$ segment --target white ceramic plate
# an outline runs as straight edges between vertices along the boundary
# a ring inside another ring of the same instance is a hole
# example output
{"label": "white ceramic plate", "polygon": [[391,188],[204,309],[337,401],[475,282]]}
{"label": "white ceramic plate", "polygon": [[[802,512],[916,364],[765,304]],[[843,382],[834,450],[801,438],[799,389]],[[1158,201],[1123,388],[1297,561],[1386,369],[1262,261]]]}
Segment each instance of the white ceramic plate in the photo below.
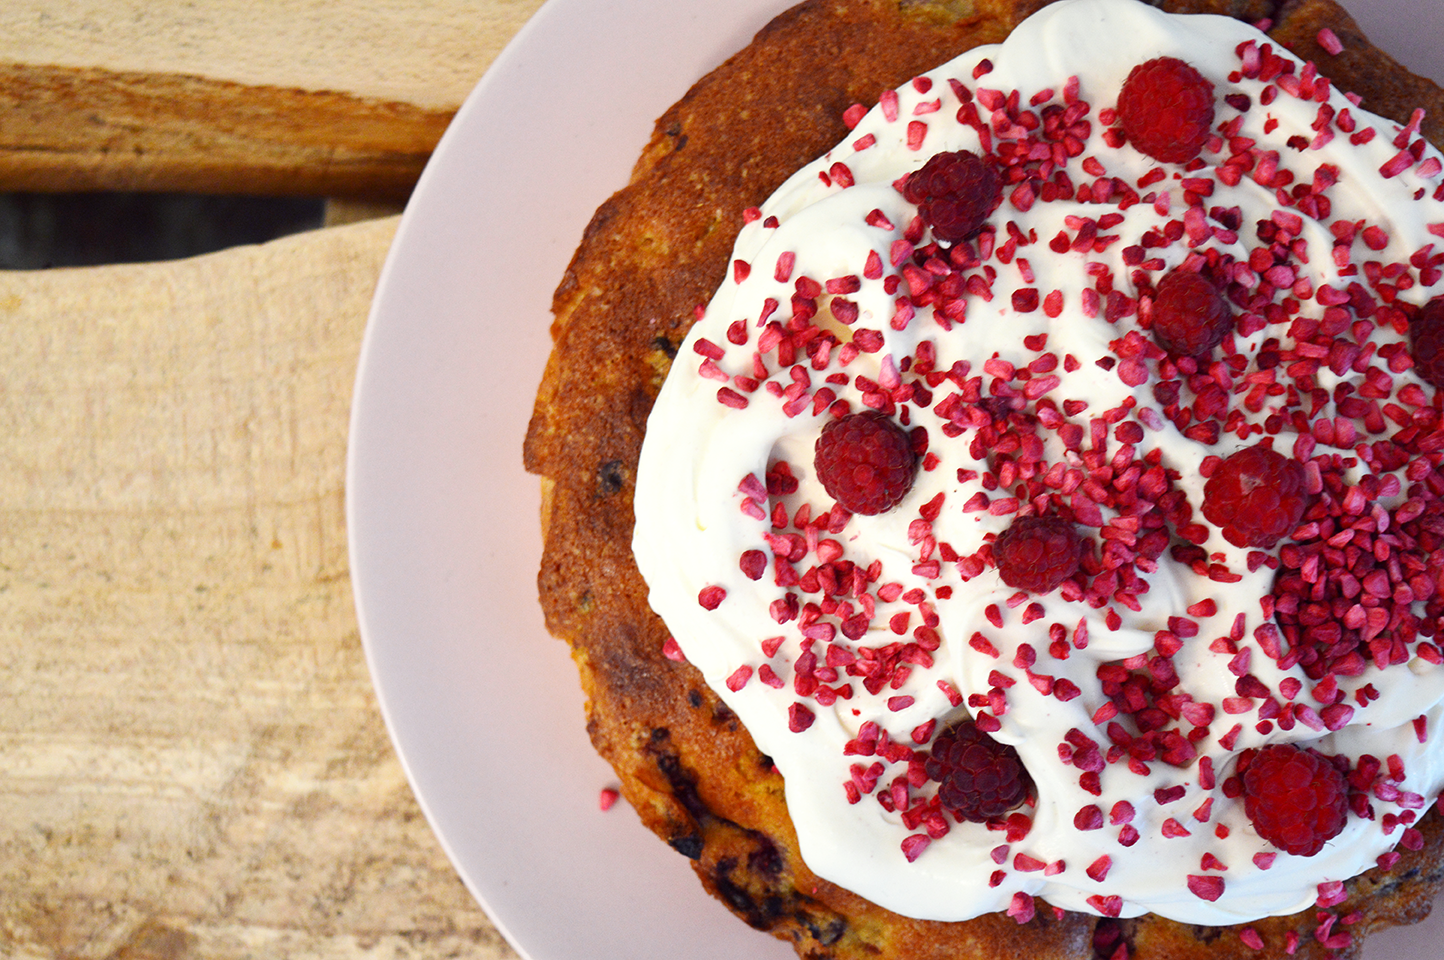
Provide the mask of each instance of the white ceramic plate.
{"label": "white ceramic plate", "polygon": [[[353,579],[362,636],[383,712],[421,805],[467,885],[518,950],[532,960],[766,960],[792,957],[790,947],[749,929],[701,891],[685,860],[646,831],[624,803],[603,814],[597,796],[614,778],[587,742],[576,675],[563,644],[547,636],[536,604],[535,575],[540,559],[537,481],[520,469],[521,443],[547,351],[550,296],[594,208],[623,183],[656,118],[696,79],[743,45],[787,0],[551,0],[498,59],[459,113],[417,187],[384,270],[365,339],[355,393],[348,474],[348,514]],[[1390,17],[1410,0],[1352,0],[1362,22],[1391,50],[1418,50],[1417,18]],[[1433,960],[1444,929],[1443,910],[1437,921],[1372,940],[1368,957]],[[1444,52],[1421,50],[1409,65],[1444,80]]]}

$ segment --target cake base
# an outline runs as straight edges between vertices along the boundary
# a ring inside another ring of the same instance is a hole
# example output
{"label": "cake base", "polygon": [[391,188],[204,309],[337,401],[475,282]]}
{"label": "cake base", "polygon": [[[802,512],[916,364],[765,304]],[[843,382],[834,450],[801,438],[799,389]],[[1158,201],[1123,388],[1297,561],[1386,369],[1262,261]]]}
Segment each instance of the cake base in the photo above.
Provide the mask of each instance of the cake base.
{"label": "cake base", "polygon": [[[1384,875],[1367,874],[1348,883],[1350,898],[1332,910],[1341,917],[1356,913],[1350,946],[1332,950],[1317,938],[1317,911],[1247,924],[1264,942],[1260,951],[1239,938],[1244,927],[1196,927],[1151,916],[1115,922],[1057,910],[1039,901],[1034,918],[1023,925],[1000,913],[956,923],[918,921],[887,911],[812,874],[800,858],[779,775],[736,718],[689,665],[663,655],[668,629],[652,612],[631,552],[634,477],[648,413],[698,306],[707,302],[726,271],[743,210],[761,203],[791,174],[844,137],[843,112],[978,44],[995,43],[1049,0],[896,0],[890,2],[804,3],[776,18],[742,51],[704,78],[658,121],[627,185],[598,209],[554,297],[553,349],[525,443],[525,467],[542,478],[545,549],[538,584],[548,629],[570,645],[588,701],[588,728],[594,747],[617,771],[622,792],[648,827],[689,859],[706,889],[752,926],[793,942],[802,958],[860,958],[1088,960],[1126,945],[1133,960],[1355,957],[1368,930],[1423,919],[1444,879],[1444,830],[1433,812],[1420,825],[1426,843]],[[1444,140],[1444,93],[1371,47],[1345,12],[1331,0],[1164,0],[1153,5],[1174,13],[1221,13],[1252,22],[1271,19],[1270,35],[1382,114],[1404,122],[1418,105],[1428,110],[1424,131],[1435,144]],[[1331,57],[1317,42],[1324,26],[1343,40],[1344,52]]]}

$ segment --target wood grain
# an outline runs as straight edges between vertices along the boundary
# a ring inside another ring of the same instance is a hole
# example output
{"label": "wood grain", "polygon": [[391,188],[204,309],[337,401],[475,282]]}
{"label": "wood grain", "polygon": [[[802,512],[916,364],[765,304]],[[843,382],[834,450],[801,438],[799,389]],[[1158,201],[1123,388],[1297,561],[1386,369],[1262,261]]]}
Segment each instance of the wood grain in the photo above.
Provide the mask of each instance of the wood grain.
{"label": "wood grain", "polygon": [[541,0],[453,0],[263,4],[218,0],[181,9],[165,4],[15,1],[0,8],[0,190],[179,190],[218,193],[337,196],[393,200],[405,197],[456,109],[502,48],[540,5]]}
{"label": "wood grain", "polygon": [[333,92],[250,86],[198,77],[0,63],[0,188],[21,191],[153,190],[270,195],[350,196],[404,200],[453,115],[450,109],[425,110],[406,103],[381,101]]}
{"label": "wood grain", "polygon": [[343,512],[345,443],[351,386],[370,296],[395,225],[393,217],[170,264],[0,274],[0,813],[0,956],[23,958],[511,958],[515,956],[467,894],[417,809],[378,715],[360,648],[350,593]]}

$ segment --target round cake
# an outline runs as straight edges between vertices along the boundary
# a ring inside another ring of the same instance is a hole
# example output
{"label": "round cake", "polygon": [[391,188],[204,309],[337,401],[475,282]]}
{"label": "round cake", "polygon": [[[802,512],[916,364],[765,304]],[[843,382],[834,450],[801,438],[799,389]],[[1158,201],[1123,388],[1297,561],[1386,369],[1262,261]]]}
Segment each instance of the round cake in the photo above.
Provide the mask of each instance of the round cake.
{"label": "round cake", "polygon": [[783,15],[663,117],[628,186],[599,210],[556,296],[556,341],[526,445],[527,466],[544,477],[546,554],[539,582],[550,629],[571,643],[589,700],[590,734],[646,823],[694,862],[705,885],[742,917],[816,957],[1183,957],[1355,955],[1369,930],[1426,915],[1442,874],[1434,804],[1444,785],[1444,650],[1444,472],[1444,167],[1425,118],[1444,96],[1376,53],[1336,4],[1162,3],[1163,12],[1132,0],[1062,0],[1056,3],[803,5]]}

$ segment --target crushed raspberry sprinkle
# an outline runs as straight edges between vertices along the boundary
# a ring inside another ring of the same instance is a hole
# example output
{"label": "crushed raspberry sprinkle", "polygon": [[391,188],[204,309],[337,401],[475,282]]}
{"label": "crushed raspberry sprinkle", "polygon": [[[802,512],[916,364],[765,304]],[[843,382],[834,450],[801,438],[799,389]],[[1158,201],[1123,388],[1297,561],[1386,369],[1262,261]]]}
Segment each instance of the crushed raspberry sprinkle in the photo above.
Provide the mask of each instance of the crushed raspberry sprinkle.
{"label": "crushed raspberry sprinkle", "polygon": [[1313,856],[1343,830],[1348,816],[1348,786],[1344,776],[1330,760],[1313,751],[1286,744],[1276,744],[1259,749],[1250,759],[1243,777],[1245,811],[1259,835],[1283,851],[1300,856]]}
{"label": "crushed raspberry sprinkle", "polygon": [[1031,778],[1014,748],[998,742],[979,729],[975,723],[965,721],[943,732],[935,740],[925,766],[927,776],[940,784],[938,795],[943,806],[962,820],[982,822],[1002,816],[1023,803],[1032,788]]}
{"label": "crushed raspberry sprinkle", "polygon": [[854,514],[873,515],[884,513],[896,506],[913,486],[918,461],[909,436],[891,418],[877,411],[864,411],[827,422],[815,444],[814,466],[825,490],[845,509]]}
{"label": "crushed raspberry sprinkle", "polygon": [[1136,149],[1162,162],[1184,164],[1198,156],[1207,140],[1214,120],[1214,86],[1195,69],[1178,58],[1160,57],[1136,66],[1124,81],[1118,97],[1118,117],[1129,143]]}
{"label": "crushed raspberry sprinkle", "polygon": [[937,153],[920,169],[908,177],[903,188],[904,199],[919,206],[919,212],[932,229],[934,237],[943,242],[953,243],[970,238],[979,231],[1002,200],[1002,184],[991,163],[968,151]]}
{"label": "crushed raspberry sprinkle", "polygon": [[1238,547],[1272,547],[1297,526],[1309,502],[1305,470],[1300,463],[1264,446],[1251,446],[1233,453],[1219,464],[1205,484],[1202,511],[1206,519],[1220,528],[1226,540]]}
{"label": "crushed raspberry sprinkle", "polygon": [[1030,516],[1016,518],[998,537],[993,546],[993,554],[1000,577],[1006,585],[1038,594],[1051,592],[1077,571],[1080,565],[1082,540],[1073,524],[1057,516]]}
{"label": "crushed raspberry sprinkle", "polygon": [[727,596],[726,588],[716,585],[708,585],[698,592],[698,604],[708,611],[716,610]]}

